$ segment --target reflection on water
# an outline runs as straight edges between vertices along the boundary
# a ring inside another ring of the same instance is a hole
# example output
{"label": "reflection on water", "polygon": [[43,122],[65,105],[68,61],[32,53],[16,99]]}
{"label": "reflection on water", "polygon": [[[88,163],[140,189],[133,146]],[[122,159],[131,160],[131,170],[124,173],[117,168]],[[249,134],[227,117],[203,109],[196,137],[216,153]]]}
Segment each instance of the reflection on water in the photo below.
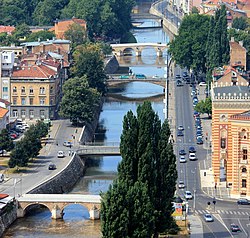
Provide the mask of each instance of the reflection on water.
{"label": "reflection on water", "polygon": [[[100,221],[93,221],[89,220],[89,215],[88,210],[80,205],[75,204],[66,207],[64,211],[65,213],[63,220],[52,220],[50,211],[44,208],[16,221],[6,233],[3,237],[7,238],[14,237],[29,237],[36,237],[41,238],[56,237],[65,238],[72,237],[97,238],[101,237],[100,230]],[[91,157],[92,161],[88,163],[92,166],[87,169],[85,178],[81,179],[73,189],[71,193],[86,194],[98,194],[102,191],[106,191],[116,176],[117,170],[117,166],[121,159],[120,156]],[[137,106],[142,103],[136,102],[114,102],[106,101],[103,106],[103,110],[100,116],[99,125],[99,129],[96,133],[95,140],[110,144],[119,142],[122,130],[123,116],[130,110],[136,113]],[[123,86],[117,93],[127,96],[139,96],[143,97],[162,93],[162,87],[147,83],[131,83]],[[168,36],[159,28],[154,30],[141,31],[135,30],[134,33],[139,42],[168,42]],[[162,77],[164,73],[163,67],[155,67],[130,67],[134,73],[142,73],[146,75],[158,75]],[[152,102],[152,106],[163,122],[163,102]],[[142,52],[144,57],[146,57],[146,62],[150,62],[156,55],[153,49],[146,49]]]}

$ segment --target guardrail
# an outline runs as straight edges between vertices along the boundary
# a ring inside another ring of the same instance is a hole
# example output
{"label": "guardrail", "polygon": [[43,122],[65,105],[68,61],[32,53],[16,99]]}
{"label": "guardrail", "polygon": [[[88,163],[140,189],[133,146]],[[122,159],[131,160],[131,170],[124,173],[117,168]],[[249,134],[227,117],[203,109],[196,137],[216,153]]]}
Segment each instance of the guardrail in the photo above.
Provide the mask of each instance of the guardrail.
{"label": "guardrail", "polygon": [[88,155],[120,155],[120,147],[118,146],[85,146],[84,148],[77,150],[77,152],[76,153],[81,156]]}

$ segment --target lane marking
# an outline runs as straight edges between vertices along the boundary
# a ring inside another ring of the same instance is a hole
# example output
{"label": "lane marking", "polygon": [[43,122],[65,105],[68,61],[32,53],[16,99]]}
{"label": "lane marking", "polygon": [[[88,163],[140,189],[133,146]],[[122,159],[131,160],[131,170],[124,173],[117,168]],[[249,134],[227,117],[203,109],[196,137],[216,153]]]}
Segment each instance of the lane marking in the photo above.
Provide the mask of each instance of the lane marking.
{"label": "lane marking", "polygon": [[241,223],[239,218],[237,219],[243,231],[246,235],[247,238],[248,236],[248,234],[243,227]]}
{"label": "lane marking", "polygon": [[[214,216],[217,217],[217,220],[224,226],[230,235],[231,237],[235,237],[231,233],[230,231],[224,222],[220,215],[216,215],[216,214]],[[217,216],[218,216],[218,217]]]}

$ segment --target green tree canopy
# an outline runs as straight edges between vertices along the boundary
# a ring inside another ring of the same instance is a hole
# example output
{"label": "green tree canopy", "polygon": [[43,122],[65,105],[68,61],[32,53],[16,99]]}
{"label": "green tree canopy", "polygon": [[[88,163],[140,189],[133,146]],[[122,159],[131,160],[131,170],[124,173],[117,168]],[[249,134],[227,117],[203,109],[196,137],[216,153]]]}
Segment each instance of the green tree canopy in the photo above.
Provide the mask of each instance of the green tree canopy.
{"label": "green tree canopy", "polygon": [[172,217],[172,203],[175,191],[177,175],[176,166],[176,160],[172,145],[169,144],[170,130],[167,120],[161,125],[159,118],[152,108],[150,102],[146,102],[137,108],[137,118],[130,110],[124,118],[120,149],[122,160],[118,167],[118,177],[113,186],[110,187],[107,193],[103,194],[101,214],[102,222],[102,231],[103,237],[153,237],[158,237],[159,233],[176,227],[175,221]]}
{"label": "green tree canopy", "polygon": [[245,30],[248,26],[247,18],[241,17],[237,17],[233,19],[232,27],[236,29],[243,30]]}
{"label": "green tree canopy", "polygon": [[199,101],[197,105],[195,106],[195,110],[200,113],[202,114],[207,113],[209,117],[210,116],[212,115],[212,102],[211,97],[209,97],[204,100]]}
{"label": "green tree canopy", "polygon": [[87,123],[91,122],[94,116],[95,110],[97,107],[100,100],[100,95],[96,89],[90,88],[87,80],[86,75],[82,77],[77,77],[67,80],[63,86],[63,96],[62,101],[60,107],[60,115],[64,117],[69,118],[74,124],[78,122],[83,122]]}
{"label": "green tree canopy", "polygon": [[42,41],[46,41],[47,39],[51,39],[56,36],[55,35],[53,32],[43,30],[43,31],[34,32],[29,35],[26,40],[27,42]]}
{"label": "green tree canopy", "polygon": [[0,134],[0,150],[4,150],[9,151],[14,148],[14,146],[13,142],[10,137],[8,133],[8,130],[7,129],[3,129]]}
{"label": "green tree canopy", "polygon": [[78,46],[74,52],[73,56],[75,62],[73,67],[72,70],[73,75],[80,77],[86,75],[87,80],[89,85],[89,87],[97,89],[99,93],[105,93],[106,91],[106,86],[105,79],[106,81],[106,76],[104,72],[104,65],[103,60],[104,56],[102,52],[101,46],[99,44],[87,43],[88,44]]}

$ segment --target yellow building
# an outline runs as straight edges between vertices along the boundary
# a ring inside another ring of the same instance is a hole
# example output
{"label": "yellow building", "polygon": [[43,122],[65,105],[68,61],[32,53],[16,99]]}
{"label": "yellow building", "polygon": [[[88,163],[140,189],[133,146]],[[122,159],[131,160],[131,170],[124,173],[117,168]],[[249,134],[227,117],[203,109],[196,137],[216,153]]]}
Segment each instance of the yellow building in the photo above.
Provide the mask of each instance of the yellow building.
{"label": "yellow building", "polygon": [[245,77],[244,72],[238,72],[235,68],[229,67],[225,70],[221,69],[214,71],[213,75],[214,77],[211,89],[212,107],[212,165],[216,183],[226,181],[226,185],[231,188],[231,197],[238,197],[245,196],[250,197],[250,183],[248,183],[250,175],[249,176],[250,166],[248,154],[250,150],[249,144],[250,140],[250,93],[249,82]]}
{"label": "yellow building", "polygon": [[59,75],[60,63],[53,62],[52,66],[39,61],[33,65],[23,65],[15,68],[11,77],[11,87],[10,91],[11,97],[11,117],[26,119],[36,119],[55,118],[58,108],[60,99],[61,91],[61,82]]}

